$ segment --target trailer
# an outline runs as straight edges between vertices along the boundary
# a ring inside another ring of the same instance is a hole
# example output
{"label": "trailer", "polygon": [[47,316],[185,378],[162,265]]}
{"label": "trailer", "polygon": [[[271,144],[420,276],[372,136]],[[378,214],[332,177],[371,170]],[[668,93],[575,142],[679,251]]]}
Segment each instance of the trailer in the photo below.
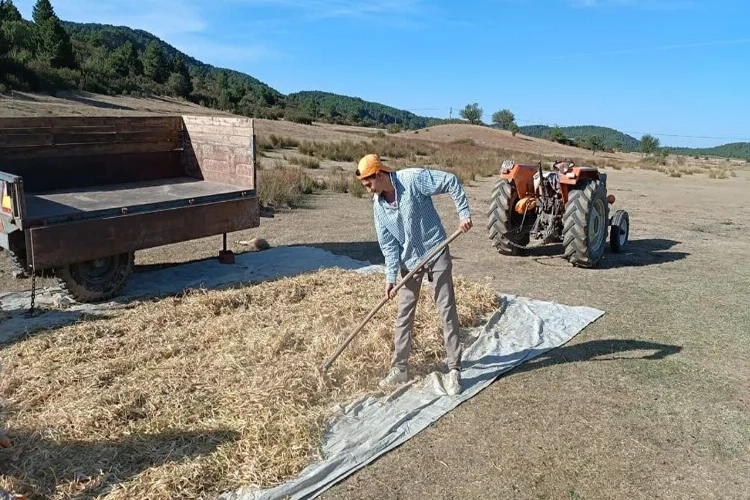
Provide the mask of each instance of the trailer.
{"label": "trailer", "polygon": [[232,262],[232,253],[226,249],[226,233],[260,226],[260,210],[257,192],[254,121],[245,117],[183,116],[39,117],[0,118],[0,175],[2,202],[0,210],[0,246],[10,253],[15,275],[34,277],[42,273],[52,273],[71,297],[80,302],[96,302],[110,299],[119,293],[134,270],[134,251],[215,235],[223,235],[224,245],[218,256],[225,263]]}

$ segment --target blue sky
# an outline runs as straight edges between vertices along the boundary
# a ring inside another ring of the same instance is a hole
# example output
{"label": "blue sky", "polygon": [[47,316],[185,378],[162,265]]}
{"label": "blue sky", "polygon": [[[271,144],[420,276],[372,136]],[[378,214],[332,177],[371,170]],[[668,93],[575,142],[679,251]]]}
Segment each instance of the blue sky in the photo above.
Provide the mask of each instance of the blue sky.
{"label": "blue sky", "polygon": [[[244,71],[284,93],[305,90],[323,90],[380,102],[428,116],[448,117],[452,106],[454,118],[466,103],[479,102],[488,123],[493,112],[506,107],[514,111],[519,125],[538,123],[566,125],[594,124],[613,127],[639,138],[641,133],[653,133],[666,145],[705,146],[750,139],[750,3],[746,0],[515,0],[440,1],[416,0],[51,0],[58,15],[66,20],[124,25],[149,31],[181,50],[207,63]],[[24,16],[29,19],[34,0],[14,0]]]}

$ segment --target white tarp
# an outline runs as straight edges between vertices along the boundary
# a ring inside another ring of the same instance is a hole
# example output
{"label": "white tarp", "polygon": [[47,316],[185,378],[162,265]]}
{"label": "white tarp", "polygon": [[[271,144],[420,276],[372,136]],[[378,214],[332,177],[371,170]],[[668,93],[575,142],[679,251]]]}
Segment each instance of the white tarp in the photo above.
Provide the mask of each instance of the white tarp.
{"label": "white tarp", "polygon": [[[341,410],[325,434],[322,449],[324,461],[310,465],[296,478],[275,488],[262,491],[237,491],[222,495],[227,500],[262,500],[280,498],[308,498],[316,496],[344,478],[415,435],[459,404],[477,394],[501,374],[532,358],[566,343],[584,328],[602,315],[602,311],[586,307],[574,307],[500,294],[502,305],[485,326],[474,331],[475,341],[464,349],[463,394],[449,397],[443,389],[440,376],[434,373],[422,380],[405,385],[392,394],[378,398],[367,397]],[[108,314],[134,300],[177,293],[189,287],[218,288],[240,282],[255,282],[333,267],[378,273],[382,268],[310,247],[283,247],[237,255],[235,264],[227,265],[212,259],[134,274],[120,296],[108,303],[92,304],[67,304],[63,309],[46,312],[27,318],[24,314],[29,305],[29,292],[0,294],[0,307],[6,316],[0,323],[0,343],[8,342],[38,328],[58,326],[75,321],[80,314]],[[57,288],[37,292],[37,304],[66,304],[66,298]]]}
{"label": "white tarp", "polygon": [[82,314],[107,314],[119,307],[126,307],[134,300],[179,293],[186,288],[198,288],[202,287],[214,289],[242,282],[256,282],[295,275],[324,268],[338,267],[344,269],[357,269],[369,264],[343,256],[338,256],[317,248],[300,246],[274,248],[259,252],[250,252],[236,255],[234,264],[222,264],[216,259],[204,260],[133,274],[121,294],[110,302],[93,304],[81,304],[70,301],[59,288],[37,289],[36,300],[37,306],[63,305],[62,309],[36,313],[31,317],[25,316],[30,304],[30,292],[13,292],[0,294],[0,310],[9,317],[0,321],[0,343],[8,342],[32,330],[58,326],[74,322]]}
{"label": "white tarp", "polygon": [[566,343],[589,324],[603,315],[603,311],[585,307],[576,307],[500,294],[502,300],[500,309],[494,313],[486,325],[473,331],[476,340],[464,349],[462,376],[463,393],[455,397],[446,394],[439,374],[433,373],[424,379],[404,385],[391,394],[378,398],[370,396],[341,409],[340,413],[329,426],[323,439],[322,449],[323,461],[309,466],[291,481],[274,488],[263,490],[229,492],[220,497],[225,500],[266,500],[282,498],[298,499],[315,497],[336,483],[412,437],[458,405],[480,392],[501,374],[528,360]]}

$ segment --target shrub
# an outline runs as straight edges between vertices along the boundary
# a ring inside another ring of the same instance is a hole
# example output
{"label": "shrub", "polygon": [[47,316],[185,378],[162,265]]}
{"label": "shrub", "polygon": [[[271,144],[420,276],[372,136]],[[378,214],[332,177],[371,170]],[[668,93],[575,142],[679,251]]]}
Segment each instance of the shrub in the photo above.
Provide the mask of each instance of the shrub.
{"label": "shrub", "polygon": [[320,161],[313,157],[308,156],[304,156],[294,155],[296,156],[284,157],[288,162],[294,165],[299,165],[306,168],[312,169],[316,169],[320,168]]}
{"label": "shrub", "polygon": [[348,191],[352,196],[359,198],[367,194],[367,190],[358,179],[354,178],[349,180]]}
{"label": "shrub", "polygon": [[303,195],[312,193],[316,187],[315,181],[298,168],[278,168],[270,170],[262,170],[258,172],[258,192],[261,204],[267,206],[295,208],[301,205]]}
{"label": "shrub", "polygon": [[293,138],[289,137],[283,137],[277,136],[274,134],[270,134],[269,139],[270,143],[273,148],[277,148],[296,147],[299,145],[299,141]]}
{"label": "shrub", "polygon": [[335,193],[346,193],[349,187],[349,179],[341,173],[337,175],[333,176],[328,185],[328,190],[329,190]]}

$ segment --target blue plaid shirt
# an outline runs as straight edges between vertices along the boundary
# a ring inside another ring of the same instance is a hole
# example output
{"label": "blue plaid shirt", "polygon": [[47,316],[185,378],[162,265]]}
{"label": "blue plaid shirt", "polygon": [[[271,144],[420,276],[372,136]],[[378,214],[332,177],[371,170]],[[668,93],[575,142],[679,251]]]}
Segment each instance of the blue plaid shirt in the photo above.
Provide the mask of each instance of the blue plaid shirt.
{"label": "blue plaid shirt", "polygon": [[[373,196],[375,226],[379,243],[385,259],[386,275],[387,282],[395,284],[400,266],[410,271],[437,246],[445,240],[447,236],[431,197],[438,194],[449,193],[455,204],[459,219],[470,218],[470,211],[466,195],[456,176],[448,172],[423,168],[408,168],[390,173],[391,180],[396,190],[396,198],[393,206],[388,203],[385,198],[377,194]],[[436,255],[431,261],[437,260]]]}

